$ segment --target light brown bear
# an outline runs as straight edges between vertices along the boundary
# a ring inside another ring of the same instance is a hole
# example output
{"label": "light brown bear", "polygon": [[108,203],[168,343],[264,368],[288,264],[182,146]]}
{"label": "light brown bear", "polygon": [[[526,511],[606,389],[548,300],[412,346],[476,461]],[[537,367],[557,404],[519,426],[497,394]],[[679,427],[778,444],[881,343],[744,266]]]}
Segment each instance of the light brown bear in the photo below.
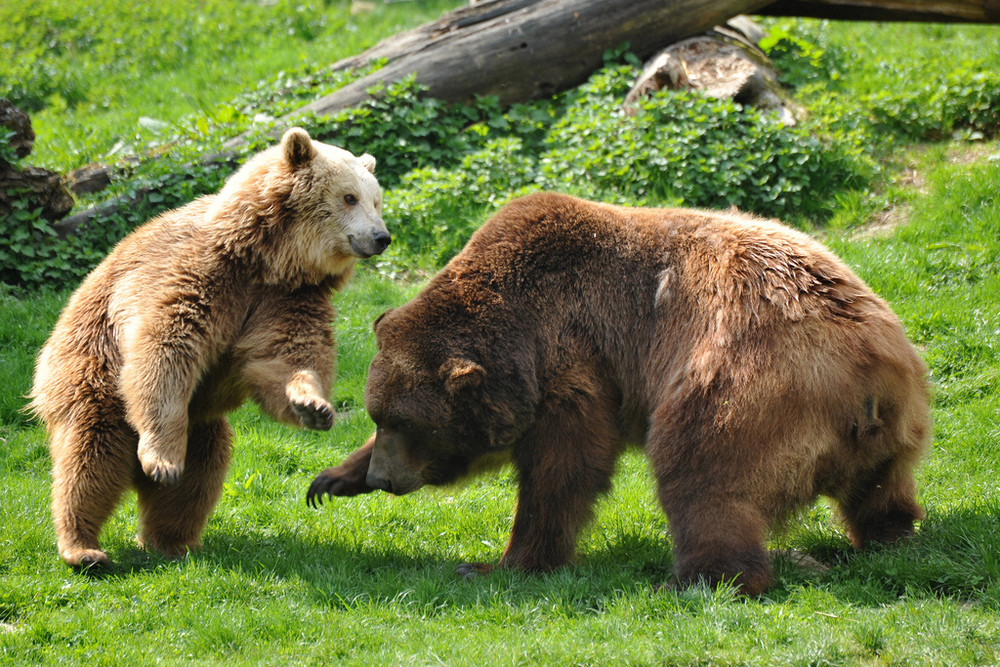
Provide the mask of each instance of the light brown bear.
{"label": "light brown bear", "polygon": [[47,424],[53,465],[52,509],[61,557],[72,566],[88,566],[109,562],[98,544],[99,532],[129,486],[139,491],[140,544],[178,556],[197,546],[208,517],[219,498],[229,462],[232,431],[224,415],[251,397],[274,419],[314,429],[329,429],[335,413],[327,399],[334,373],[331,294],[347,281],[357,260],[383,252],[391,240],[381,216],[381,192],[373,173],[376,159],[310,140],[304,129],[286,131],[280,144],[253,157],[226,182],[221,191],[159,216],[126,237],[86,279],[71,298],[38,359],[30,407]]}
{"label": "light brown bear", "polygon": [[[771,568],[764,544],[770,528],[823,493],[835,500],[856,546],[908,536],[923,513],[916,501],[913,469],[927,446],[930,433],[927,371],[891,310],[851,270],[817,242],[778,223],[734,213],[613,207],[555,194],[537,194],[514,201],[488,221],[453,260],[410,303],[384,314],[375,324],[378,349],[367,380],[366,407],[378,429],[370,441],[341,464],[318,475],[306,497],[315,506],[326,495],[351,495],[378,489],[404,495],[426,484],[438,485],[511,459],[520,480],[516,517],[500,567],[547,571],[567,563],[597,497],[608,490],[623,443],[644,443],[673,534],[675,575],[678,583],[734,581],[747,594],[760,594],[770,584]],[[462,567],[466,573],[490,569],[479,564]]]}

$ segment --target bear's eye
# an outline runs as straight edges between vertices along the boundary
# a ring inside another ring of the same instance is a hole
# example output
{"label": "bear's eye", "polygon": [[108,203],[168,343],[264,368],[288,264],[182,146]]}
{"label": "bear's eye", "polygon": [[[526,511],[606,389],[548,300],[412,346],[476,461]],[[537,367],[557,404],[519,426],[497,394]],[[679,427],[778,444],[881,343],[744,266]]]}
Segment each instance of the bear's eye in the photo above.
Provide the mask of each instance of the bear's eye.
{"label": "bear's eye", "polygon": [[352,194],[346,194],[343,199],[346,205],[350,206],[354,206],[359,202],[356,196]]}

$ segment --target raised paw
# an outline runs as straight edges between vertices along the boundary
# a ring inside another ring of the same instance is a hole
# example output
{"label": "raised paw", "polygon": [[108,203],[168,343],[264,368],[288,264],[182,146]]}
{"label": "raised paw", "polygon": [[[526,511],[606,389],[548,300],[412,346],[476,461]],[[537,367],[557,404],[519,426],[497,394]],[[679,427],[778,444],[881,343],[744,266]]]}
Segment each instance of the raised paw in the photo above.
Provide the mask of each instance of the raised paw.
{"label": "raised paw", "polygon": [[329,430],[332,426],[334,418],[334,410],[330,403],[320,398],[312,398],[291,402],[292,410],[304,428],[315,430]]}
{"label": "raised paw", "polygon": [[183,462],[174,463],[148,454],[144,455],[140,452],[139,457],[144,473],[153,481],[157,483],[169,486],[175,484],[179,481],[184,468]]}

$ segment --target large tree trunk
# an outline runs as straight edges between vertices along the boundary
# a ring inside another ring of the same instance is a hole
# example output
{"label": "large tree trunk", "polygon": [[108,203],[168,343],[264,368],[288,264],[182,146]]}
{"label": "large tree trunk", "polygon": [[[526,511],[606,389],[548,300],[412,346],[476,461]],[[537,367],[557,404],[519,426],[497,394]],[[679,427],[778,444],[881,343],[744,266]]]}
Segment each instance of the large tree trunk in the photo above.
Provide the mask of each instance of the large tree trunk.
{"label": "large tree trunk", "polygon": [[451,101],[468,101],[477,96],[497,96],[501,105],[548,96],[580,84],[601,65],[604,52],[629,42],[630,50],[644,60],[666,45],[709,29],[738,14],[749,13],[767,4],[769,0],[714,0],[710,2],[687,0],[496,0],[453,11],[440,19],[385,41],[348,63],[352,66],[382,57],[389,60],[385,67],[302,109],[322,115],[355,104],[367,97],[365,90],[381,81],[395,81],[415,72],[418,83],[427,87],[429,96]]}

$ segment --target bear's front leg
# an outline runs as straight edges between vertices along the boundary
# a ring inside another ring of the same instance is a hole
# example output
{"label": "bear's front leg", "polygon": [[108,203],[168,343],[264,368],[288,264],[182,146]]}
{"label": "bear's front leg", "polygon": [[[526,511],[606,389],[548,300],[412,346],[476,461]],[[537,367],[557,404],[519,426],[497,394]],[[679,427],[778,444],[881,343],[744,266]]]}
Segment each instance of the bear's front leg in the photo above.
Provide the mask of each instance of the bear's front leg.
{"label": "bear's front leg", "polygon": [[187,425],[185,420],[183,431],[177,428],[170,431],[149,431],[140,433],[137,452],[140,464],[146,476],[155,482],[167,485],[177,484],[184,470],[187,445]]}
{"label": "bear's front leg", "polygon": [[257,305],[235,349],[235,356],[248,359],[243,371],[243,382],[250,390],[253,398],[269,416],[279,421],[315,430],[329,430],[336,414],[328,399],[334,373],[335,348],[330,324],[334,312],[329,301],[329,289],[321,286],[306,286],[289,293],[277,292],[270,295]]}
{"label": "bear's front leg", "polygon": [[134,320],[121,333],[123,362],[119,379],[119,392],[125,404],[127,420],[139,437],[137,452],[144,473],[155,483],[175,484],[182,474],[187,451],[188,407],[201,373],[208,364],[210,342],[202,318],[209,305],[199,302],[197,309],[191,305],[198,297],[185,293],[163,296],[171,302],[161,310],[154,308]]}
{"label": "bear's front leg", "polygon": [[348,456],[340,465],[328,468],[319,474],[312,483],[307,493],[307,504],[313,507],[318,507],[323,502],[324,496],[352,496],[364,493],[369,493],[375,490],[366,483],[366,478],[375,441],[374,433],[363,446]]}
{"label": "bear's front leg", "polygon": [[151,397],[134,396],[126,397],[126,402],[130,404],[130,420],[139,435],[137,454],[143,471],[148,478],[155,482],[169,485],[177,483],[183,473],[187,451],[188,432],[187,405],[165,395],[157,405]]}
{"label": "bear's front leg", "polygon": [[[553,381],[549,396],[541,401],[541,411],[534,425],[514,449],[514,462],[519,478],[518,502],[512,533],[498,567],[547,572],[565,565],[573,556],[578,532],[591,518],[593,505],[599,495],[609,490],[617,458],[623,447],[615,422],[615,405],[588,373],[577,370]],[[467,577],[490,571],[490,566],[476,563],[462,565],[457,572]]]}

